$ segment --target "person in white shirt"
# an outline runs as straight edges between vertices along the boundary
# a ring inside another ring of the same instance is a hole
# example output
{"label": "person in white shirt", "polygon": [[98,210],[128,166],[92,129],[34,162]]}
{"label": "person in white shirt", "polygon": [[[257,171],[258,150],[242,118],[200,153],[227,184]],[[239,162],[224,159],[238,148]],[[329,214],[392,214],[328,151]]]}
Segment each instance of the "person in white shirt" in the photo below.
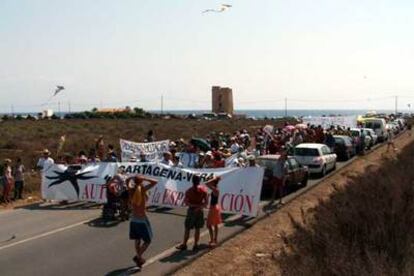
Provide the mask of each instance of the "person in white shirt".
{"label": "person in white shirt", "polygon": [[38,162],[37,163],[37,169],[39,169],[41,171],[46,171],[54,165],[54,161],[50,156],[50,152],[48,149],[44,149],[43,152],[43,156],[39,158]]}
{"label": "person in white shirt", "polygon": [[172,160],[172,156],[171,152],[165,152],[163,155],[163,160],[159,163],[165,164],[163,165],[174,166],[174,164]]}

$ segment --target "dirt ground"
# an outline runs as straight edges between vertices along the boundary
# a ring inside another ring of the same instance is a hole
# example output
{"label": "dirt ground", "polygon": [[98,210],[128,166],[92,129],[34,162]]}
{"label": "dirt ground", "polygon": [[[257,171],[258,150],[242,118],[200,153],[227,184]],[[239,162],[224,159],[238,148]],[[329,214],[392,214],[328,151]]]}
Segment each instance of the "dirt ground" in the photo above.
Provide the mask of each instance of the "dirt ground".
{"label": "dirt ground", "polygon": [[[339,186],[346,185],[348,177],[364,173],[365,169],[369,166],[379,166],[384,159],[389,158],[398,158],[398,153],[386,153],[386,144],[375,151],[359,158],[340,172],[333,175],[315,187],[284,206],[277,212],[262,220],[246,231],[206,254],[174,274],[179,276],[190,275],[281,275],[277,262],[275,260],[280,253],[283,247],[282,234],[290,234],[294,232],[289,215],[297,221],[301,221],[303,209],[306,218],[310,218],[312,208],[316,206],[320,200],[326,199],[333,191],[332,184]],[[396,139],[395,143],[399,151],[412,142],[412,138],[407,132]]]}

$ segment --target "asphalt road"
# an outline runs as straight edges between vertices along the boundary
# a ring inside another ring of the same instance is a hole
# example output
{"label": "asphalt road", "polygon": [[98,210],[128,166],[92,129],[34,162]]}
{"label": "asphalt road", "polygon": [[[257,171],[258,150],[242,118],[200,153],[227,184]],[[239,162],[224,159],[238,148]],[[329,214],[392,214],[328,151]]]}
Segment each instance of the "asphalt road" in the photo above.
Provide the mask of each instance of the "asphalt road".
{"label": "asphalt road", "polygon": [[[50,205],[36,205],[9,211],[0,212],[0,275],[57,275],[61,276],[70,275],[127,275],[136,272],[131,268],[133,264],[131,259],[134,255],[133,243],[128,239],[128,222],[106,224],[99,218],[101,213],[99,206],[88,204],[77,204],[68,206]],[[160,275],[176,268],[195,256],[192,252],[177,253],[172,248],[182,240],[185,209],[157,209],[149,211],[149,218],[151,222],[154,234],[153,242],[146,253],[148,264],[140,274],[146,275]],[[259,218],[253,219],[238,217],[227,217],[227,221],[221,229],[220,238],[225,239],[251,226]],[[311,179],[307,187],[299,190],[287,196],[286,200],[292,199],[318,183],[321,179]],[[352,161],[337,164],[338,170]],[[206,241],[207,236],[205,231],[202,241]],[[260,218],[264,214],[262,210]]]}

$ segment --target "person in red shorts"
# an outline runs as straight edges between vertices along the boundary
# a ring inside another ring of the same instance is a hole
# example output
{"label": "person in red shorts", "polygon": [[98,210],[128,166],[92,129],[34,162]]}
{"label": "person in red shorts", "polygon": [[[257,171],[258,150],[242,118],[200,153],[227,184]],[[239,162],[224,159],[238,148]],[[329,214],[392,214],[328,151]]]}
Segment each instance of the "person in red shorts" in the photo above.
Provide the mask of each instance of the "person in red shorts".
{"label": "person in red shorts", "polygon": [[216,246],[217,244],[218,231],[218,227],[222,222],[221,213],[221,209],[218,201],[219,197],[219,193],[218,184],[221,179],[220,177],[216,177],[211,180],[205,183],[208,188],[212,190],[210,197],[210,206],[208,215],[207,220],[207,227],[209,231],[210,236],[210,240],[209,245],[211,248]]}

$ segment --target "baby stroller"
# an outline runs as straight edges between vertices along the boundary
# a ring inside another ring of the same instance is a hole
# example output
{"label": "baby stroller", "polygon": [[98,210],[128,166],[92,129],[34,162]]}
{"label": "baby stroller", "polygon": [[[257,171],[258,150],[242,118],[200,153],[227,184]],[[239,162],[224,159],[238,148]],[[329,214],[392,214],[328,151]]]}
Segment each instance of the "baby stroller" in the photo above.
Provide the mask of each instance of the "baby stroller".
{"label": "baby stroller", "polygon": [[102,211],[102,218],[105,220],[116,220],[117,214],[122,221],[130,219],[129,218],[128,198],[129,199],[128,191],[122,180],[119,176],[112,177],[107,183],[107,203],[104,204]]}

